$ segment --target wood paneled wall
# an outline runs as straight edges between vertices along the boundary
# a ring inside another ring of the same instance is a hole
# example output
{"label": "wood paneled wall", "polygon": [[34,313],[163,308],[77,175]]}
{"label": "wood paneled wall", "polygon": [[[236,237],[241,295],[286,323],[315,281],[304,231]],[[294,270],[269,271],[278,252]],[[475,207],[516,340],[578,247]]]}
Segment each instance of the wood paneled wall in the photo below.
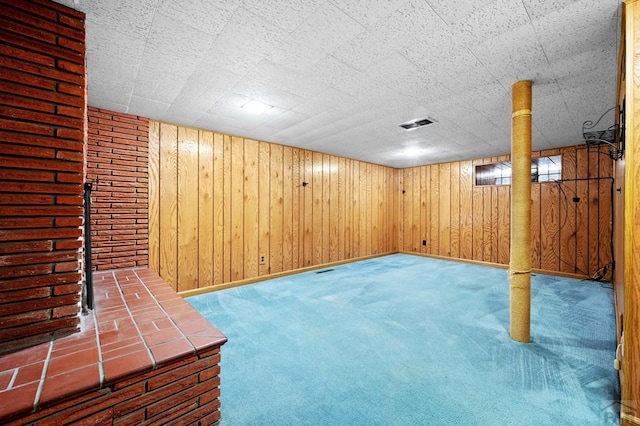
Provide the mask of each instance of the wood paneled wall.
{"label": "wood paneled wall", "polygon": [[149,152],[149,265],[179,291],[183,291],[258,277],[305,267],[397,251],[398,192],[397,170],[390,168],[306,150],[217,133],[152,121],[150,125]]}
{"label": "wood paneled wall", "polygon": [[626,0],[623,24],[624,36],[625,58],[622,62],[620,72],[627,78],[622,78],[625,84],[619,89],[624,90],[626,106],[625,117],[625,141],[624,172],[625,176],[624,199],[624,237],[624,281],[624,314],[623,321],[624,343],[622,350],[621,406],[621,426],[640,425],[640,241],[640,92],[640,20],[640,3],[634,0]]}
{"label": "wood paneled wall", "polygon": [[[409,168],[399,171],[400,193],[399,247],[401,251],[412,252],[503,264],[509,264],[510,208],[510,186],[475,186],[474,166],[509,160],[509,156],[487,158]],[[532,190],[532,266],[539,269],[592,276],[611,261],[612,179],[613,167],[605,148],[583,146],[535,152],[531,157],[562,155],[562,183],[533,183]],[[578,196],[578,203],[572,200]]]}

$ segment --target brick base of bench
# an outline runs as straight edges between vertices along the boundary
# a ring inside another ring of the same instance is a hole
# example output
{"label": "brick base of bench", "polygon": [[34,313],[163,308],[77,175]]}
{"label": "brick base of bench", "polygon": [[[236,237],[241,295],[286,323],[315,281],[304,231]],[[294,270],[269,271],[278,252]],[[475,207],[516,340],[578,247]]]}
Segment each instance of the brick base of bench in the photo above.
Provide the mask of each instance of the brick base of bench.
{"label": "brick base of bench", "polygon": [[35,424],[147,425],[172,423],[210,425],[220,419],[219,380],[220,348],[227,339],[154,273],[145,269],[100,272],[94,274],[96,307],[92,315],[83,318],[82,332],[0,357],[0,424],[14,425]]}

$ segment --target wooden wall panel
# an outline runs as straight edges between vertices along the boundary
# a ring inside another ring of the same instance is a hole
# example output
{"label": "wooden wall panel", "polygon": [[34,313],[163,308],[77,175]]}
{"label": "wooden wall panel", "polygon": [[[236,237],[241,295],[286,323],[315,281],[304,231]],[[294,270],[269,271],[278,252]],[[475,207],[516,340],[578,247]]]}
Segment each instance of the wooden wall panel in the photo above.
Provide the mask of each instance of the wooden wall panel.
{"label": "wooden wall panel", "polygon": [[440,231],[439,224],[439,205],[438,201],[440,196],[439,191],[439,178],[438,165],[430,165],[427,173],[430,187],[429,190],[430,197],[429,210],[429,225],[430,223],[429,240],[430,254],[437,255],[439,254],[439,235]]}
{"label": "wooden wall panel", "polygon": [[152,266],[179,291],[223,284],[325,263],[396,251],[398,226],[398,170],[296,148],[152,121],[150,125],[150,246],[154,252]]}
{"label": "wooden wall panel", "polygon": [[450,194],[451,190],[451,163],[445,163],[439,165],[437,169],[439,174],[438,185],[439,192],[438,197],[439,238],[438,243],[438,255],[451,257],[451,215],[452,207]]}
{"label": "wooden wall panel", "polygon": [[576,211],[574,198],[576,194],[577,183],[576,178],[576,161],[577,155],[575,149],[566,149],[564,152],[562,175],[563,182],[557,186],[561,193],[560,198],[561,207],[559,221],[561,226],[560,237],[560,246],[564,249],[562,254],[559,258],[560,265],[560,272],[577,273],[575,265],[576,259],[576,247],[577,243],[576,234]]}
{"label": "wooden wall panel", "polygon": [[160,256],[159,240],[160,226],[160,220],[159,215],[160,211],[159,202],[160,178],[160,122],[151,122],[149,130],[149,226],[149,268],[159,272]]}
{"label": "wooden wall panel", "polygon": [[[508,156],[496,157],[403,169],[399,171],[400,188],[405,190],[398,208],[400,250],[503,264],[509,264],[510,230],[510,186],[476,186],[474,180],[475,166],[509,160]],[[588,147],[584,145],[531,153],[533,158],[561,154],[563,159],[563,178],[561,182],[532,183],[532,267],[541,269],[581,274],[591,277],[611,261],[611,187],[613,168],[605,153],[605,147]],[[425,237],[429,243],[426,251],[420,244]]]}
{"label": "wooden wall panel", "polygon": [[243,200],[244,214],[243,247],[243,254],[242,261],[244,268],[243,278],[253,278],[259,276],[259,242],[260,238],[259,229],[260,218],[269,214],[266,212],[259,216],[259,174],[260,176],[259,164],[260,146],[258,141],[248,139],[244,139],[244,181],[243,190],[244,196]]}
{"label": "wooden wall panel", "polygon": [[[270,144],[263,142],[258,142],[258,189],[257,193],[258,199],[258,204],[256,212],[260,211],[265,213],[256,216],[258,227],[257,249],[258,265],[258,275],[260,276],[269,274],[271,262],[270,253],[271,249],[270,236],[271,216],[278,203],[271,203],[271,155]],[[247,257],[251,254],[246,253]]]}
{"label": "wooden wall panel", "polygon": [[231,141],[231,186],[230,209],[230,221],[231,229],[230,252],[231,258],[230,271],[230,281],[236,281],[244,278],[244,266],[243,262],[244,256],[244,156],[244,139],[232,136]]}
{"label": "wooden wall panel", "polygon": [[[283,251],[284,241],[284,230],[283,226],[284,206],[284,181],[283,177],[284,165],[284,153],[283,146],[271,144],[261,143],[261,145],[270,145],[270,159],[265,159],[270,165],[270,181],[269,192],[261,187],[260,198],[261,196],[260,211],[263,212],[265,208],[269,210],[270,214],[269,228],[268,232],[269,238],[269,267],[266,273],[275,273],[283,271],[284,255]],[[261,169],[263,158],[261,154]]]}
{"label": "wooden wall panel", "polygon": [[[223,135],[223,162],[222,166],[223,170],[223,193],[221,197],[216,193],[214,193],[214,198],[218,203],[222,202],[222,216],[223,224],[222,226],[223,238],[222,242],[223,246],[222,282],[228,282],[232,281],[231,273],[232,267],[232,234],[233,230],[231,217],[232,197],[232,154],[231,135]],[[218,141],[218,135],[217,133],[214,140]]]}
{"label": "wooden wall panel", "polygon": [[449,256],[455,258],[460,258],[460,196],[460,181],[461,177],[460,166],[460,162],[451,163],[450,176],[450,216],[451,220],[450,227],[450,252]]}
{"label": "wooden wall panel", "polygon": [[197,194],[199,198],[198,203],[198,269],[199,282],[209,283],[205,285],[213,285],[214,279],[214,261],[213,256],[214,250],[215,220],[213,200],[214,186],[214,137],[213,133],[201,131],[199,135],[198,154],[198,190]]}
{"label": "wooden wall panel", "polygon": [[212,256],[213,256],[213,279],[212,284],[218,284],[224,282],[225,272],[228,278],[229,265],[225,258],[229,255],[228,241],[229,229],[225,227],[225,219],[229,214],[225,209],[229,203],[225,203],[225,194],[229,194],[230,183],[229,178],[229,147],[225,143],[223,135],[219,134],[214,134],[213,153],[213,191],[212,195],[213,203],[213,236],[214,244]]}
{"label": "wooden wall panel", "polygon": [[461,161],[459,169],[460,177],[459,188],[460,198],[459,200],[460,204],[459,208],[460,214],[460,258],[465,259],[473,259],[473,195],[473,165],[471,161]]}
{"label": "wooden wall panel", "polygon": [[541,268],[541,225],[542,221],[541,198],[541,185],[532,184],[531,188],[532,194],[531,223],[531,262],[532,268]]}
{"label": "wooden wall panel", "polygon": [[413,169],[413,184],[411,193],[413,197],[412,203],[413,209],[411,231],[411,251],[416,252],[421,252],[421,241],[423,236],[421,234],[421,224],[422,210],[421,205],[424,199],[424,195],[421,191],[421,168],[417,167]]}
{"label": "wooden wall panel", "polygon": [[177,127],[161,123],[160,128],[160,154],[158,159],[159,179],[159,189],[158,194],[159,202],[150,202],[150,208],[152,204],[157,206],[159,210],[159,238],[158,243],[160,254],[159,273],[166,281],[177,289],[177,228],[178,176],[178,146],[177,142],[178,132]]}
{"label": "wooden wall panel", "polygon": [[282,271],[288,271],[294,269],[294,258],[293,254],[295,249],[293,242],[294,232],[294,224],[293,219],[294,215],[293,198],[295,183],[293,171],[293,148],[285,146],[283,148],[283,156],[282,160],[283,166],[283,174],[282,213],[283,217],[282,240]]}
{"label": "wooden wall panel", "polygon": [[498,230],[498,258],[497,263],[508,264],[510,259],[510,187],[504,186],[498,188],[498,224],[497,222]]}
{"label": "wooden wall panel", "polygon": [[178,242],[177,270],[178,276],[178,290],[182,291],[197,288],[198,278],[198,195],[199,191],[198,178],[198,130],[189,128],[178,128],[178,177],[177,212],[178,222],[177,226]]}
{"label": "wooden wall panel", "polygon": [[334,156],[328,156],[329,164],[329,213],[329,260],[331,263],[340,259],[339,252],[339,236],[340,232],[339,228],[340,216],[340,205],[341,195],[338,189],[339,177],[339,159]]}

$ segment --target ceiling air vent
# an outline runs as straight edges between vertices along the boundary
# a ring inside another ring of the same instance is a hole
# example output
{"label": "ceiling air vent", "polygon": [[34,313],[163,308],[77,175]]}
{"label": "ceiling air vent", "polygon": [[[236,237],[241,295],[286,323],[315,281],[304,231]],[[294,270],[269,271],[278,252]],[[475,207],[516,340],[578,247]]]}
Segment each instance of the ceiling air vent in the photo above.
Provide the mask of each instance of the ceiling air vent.
{"label": "ceiling air vent", "polygon": [[412,130],[432,123],[436,121],[430,118],[423,118],[421,119],[417,119],[406,122],[399,125],[399,127],[401,127],[408,131]]}

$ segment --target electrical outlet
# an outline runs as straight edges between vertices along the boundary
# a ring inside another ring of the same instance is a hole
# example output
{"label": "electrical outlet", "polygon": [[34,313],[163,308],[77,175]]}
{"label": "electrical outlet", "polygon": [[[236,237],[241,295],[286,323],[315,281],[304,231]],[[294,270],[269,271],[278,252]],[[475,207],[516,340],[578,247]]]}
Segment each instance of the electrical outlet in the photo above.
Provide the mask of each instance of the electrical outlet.
{"label": "electrical outlet", "polygon": [[422,244],[423,246],[427,246],[427,240],[422,240]]}
{"label": "electrical outlet", "polygon": [[266,262],[266,256],[264,255],[260,255],[259,258],[259,263],[260,265],[264,265]]}

